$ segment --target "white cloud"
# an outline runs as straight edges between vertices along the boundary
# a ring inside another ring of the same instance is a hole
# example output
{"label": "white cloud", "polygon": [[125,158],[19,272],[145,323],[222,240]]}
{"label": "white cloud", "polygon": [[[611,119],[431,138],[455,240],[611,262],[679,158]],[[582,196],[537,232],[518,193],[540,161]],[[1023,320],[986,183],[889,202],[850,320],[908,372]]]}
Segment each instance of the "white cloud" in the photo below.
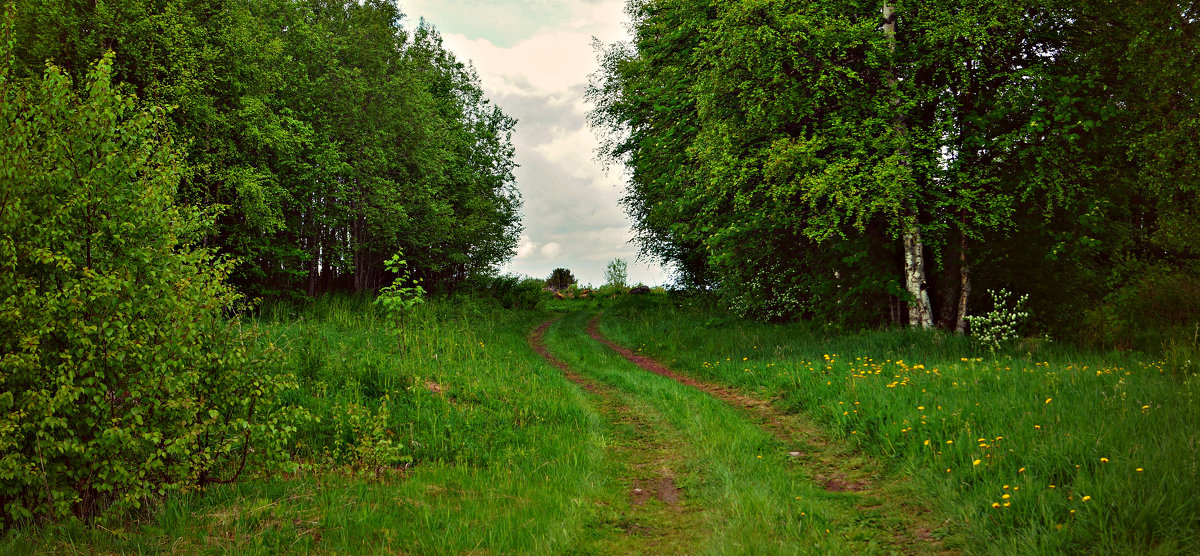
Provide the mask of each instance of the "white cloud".
{"label": "white cloud", "polygon": [[531,258],[538,249],[538,245],[530,240],[529,236],[523,235],[519,239],[518,245],[516,252],[515,258],[520,259]]}
{"label": "white cloud", "polygon": [[544,259],[553,259],[559,256],[562,251],[561,245],[555,242],[551,242],[541,247],[539,252]]}
{"label": "white cloud", "polygon": [[523,220],[525,231],[507,271],[545,278],[556,267],[567,267],[584,283],[601,284],[605,264],[616,257],[628,260],[631,281],[658,284],[667,282],[665,272],[656,264],[635,263],[636,249],[631,243],[631,223],[620,206],[622,175],[606,175],[594,158],[598,140],[584,122],[589,108],[583,99],[589,75],[598,69],[592,42],[593,36],[606,43],[627,39],[623,0],[401,0],[402,9],[414,20],[425,15],[442,33],[444,44],[462,60],[472,60],[487,96],[519,121],[513,137],[518,165],[515,174],[524,199]]}

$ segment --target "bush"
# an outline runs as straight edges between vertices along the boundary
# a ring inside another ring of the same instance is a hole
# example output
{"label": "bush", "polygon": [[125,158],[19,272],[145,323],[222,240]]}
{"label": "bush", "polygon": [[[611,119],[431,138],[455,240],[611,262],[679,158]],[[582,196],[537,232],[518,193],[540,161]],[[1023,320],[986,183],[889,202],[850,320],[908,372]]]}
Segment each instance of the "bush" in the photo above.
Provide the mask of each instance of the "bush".
{"label": "bush", "polygon": [[1084,311],[1082,321],[1083,339],[1086,343],[1103,348],[1135,349],[1153,352],[1189,344],[1195,345],[1195,331],[1200,322],[1200,270],[1199,265],[1176,267],[1165,265],[1127,265],[1133,267],[1125,271],[1133,278],[1127,279],[1125,284],[1113,290],[1103,301]]}
{"label": "bush", "polygon": [[492,278],[486,287],[487,295],[499,301],[500,305],[507,309],[525,309],[530,310],[539,308],[547,297],[543,291],[545,283],[538,279],[507,275]]}
{"label": "bush", "polygon": [[275,395],[294,386],[294,378],[278,373],[276,351],[256,346],[256,336],[231,315],[240,297],[222,281],[233,265],[187,243],[203,225],[199,214],[172,204],[182,165],[164,130],[163,109],[138,110],[133,99],[118,93],[111,84],[111,54],[94,66],[78,96],[61,70],[49,66],[42,80],[11,81],[0,65],[0,355],[0,528],[24,518],[114,515],[175,491],[196,489],[210,483],[232,481],[244,470],[261,463],[273,470],[290,466],[284,448],[298,414],[272,408]]}

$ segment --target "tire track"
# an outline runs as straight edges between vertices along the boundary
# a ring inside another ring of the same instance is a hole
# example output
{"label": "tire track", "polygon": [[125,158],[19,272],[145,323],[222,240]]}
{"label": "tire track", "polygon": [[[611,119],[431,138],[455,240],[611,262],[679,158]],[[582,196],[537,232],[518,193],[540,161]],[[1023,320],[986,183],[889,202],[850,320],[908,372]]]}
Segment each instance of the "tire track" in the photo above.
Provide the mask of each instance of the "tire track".
{"label": "tire track", "polygon": [[534,351],[563,373],[566,378],[597,397],[600,411],[612,428],[611,457],[624,467],[622,477],[630,507],[613,525],[627,534],[636,544],[628,549],[647,554],[688,553],[694,548],[696,526],[702,516],[696,509],[688,507],[684,492],[676,484],[676,470],[681,469],[684,458],[680,444],[670,438],[668,425],[650,408],[632,406],[614,389],[585,377],[552,353],[545,343],[545,333],[559,318],[540,324],[529,336],[529,344]]}
{"label": "tire track", "polygon": [[943,548],[932,532],[939,524],[931,522],[931,510],[906,502],[888,504],[887,498],[905,498],[891,485],[877,480],[881,475],[881,466],[867,457],[825,437],[819,426],[798,414],[785,413],[773,407],[769,401],[747,395],[733,388],[696,379],[673,370],[652,358],[635,352],[610,340],[599,331],[600,314],[588,321],[587,331],[590,336],[642,369],[697,389],[740,410],[755,423],[789,448],[789,456],[807,472],[813,481],[828,491],[846,493],[857,498],[855,508],[860,512],[875,515],[884,512],[888,514],[884,530],[890,535],[885,543],[901,553],[953,553]]}

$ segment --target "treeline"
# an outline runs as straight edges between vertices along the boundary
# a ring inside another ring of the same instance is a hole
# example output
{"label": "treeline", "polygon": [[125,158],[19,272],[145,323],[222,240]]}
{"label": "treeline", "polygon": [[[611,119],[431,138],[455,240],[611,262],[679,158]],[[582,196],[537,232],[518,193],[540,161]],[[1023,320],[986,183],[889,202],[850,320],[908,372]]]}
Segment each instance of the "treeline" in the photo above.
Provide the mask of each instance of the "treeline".
{"label": "treeline", "polygon": [[488,273],[512,254],[519,228],[519,196],[513,184],[512,119],[485,99],[475,73],[444,48],[437,31],[423,23],[410,32],[403,28],[400,7],[388,0],[16,0],[12,14],[12,79],[40,78],[48,62],[80,76],[107,51],[115,52],[111,79],[145,104],[169,107],[169,130],[183,154],[184,168],[175,202],[204,209],[215,221],[201,243],[239,261],[229,279],[245,293],[256,296],[314,295],[333,290],[375,290],[390,281],[382,262],[401,250],[415,276],[434,288],[449,288],[473,274]]}
{"label": "treeline", "polygon": [[642,252],[674,266],[686,283],[718,290],[742,313],[763,319],[809,318],[860,325],[896,322],[963,330],[965,314],[990,310],[991,300],[979,292],[1002,288],[1030,295],[1030,310],[1040,329],[1105,345],[1145,347],[1186,328],[1189,342],[1200,309],[1200,10],[1194,3],[1159,0],[1140,2],[987,1],[629,0],[636,37],[605,48],[603,69],[590,89],[593,125],[608,132],[604,155],[629,167],[632,177],[624,203],[635,220]]}

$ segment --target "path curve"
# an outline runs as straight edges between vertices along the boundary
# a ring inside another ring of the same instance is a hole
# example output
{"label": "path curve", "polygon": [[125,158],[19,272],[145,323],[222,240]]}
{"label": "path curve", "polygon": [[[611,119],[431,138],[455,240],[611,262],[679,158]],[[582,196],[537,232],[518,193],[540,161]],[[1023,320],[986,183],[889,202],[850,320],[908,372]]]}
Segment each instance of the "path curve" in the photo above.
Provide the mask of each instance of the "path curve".
{"label": "path curve", "polygon": [[[843,492],[868,492],[876,489],[877,485],[870,477],[873,473],[862,466],[847,465],[851,451],[846,449],[837,449],[821,432],[818,426],[798,415],[785,413],[773,407],[769,401],[750,396],[736,389],[695,379],[675,371],[652,358],[635,352],[608,339],[598,330],[601,315],[597,315],[588,322],[587,331],[590,336],[646,371],[660,375],[700,390],[733,406],[741,408],[757,418],[761,427],[787,445],[799,441],[820,447],[810,453],[799,451],[788,452],[792,457],[813,471],[812,479],[828,491]],[[907,507],[905,513],[909,519],[900,530],[895,531],[893,546],[904,552],[952,552],[942,549],[941,544],[932,534],[933,524],[924,518],[930,514],[927,508]],[[879,509],[880,505],[873,501],[864,501],[860,508],[864,510]]]}

